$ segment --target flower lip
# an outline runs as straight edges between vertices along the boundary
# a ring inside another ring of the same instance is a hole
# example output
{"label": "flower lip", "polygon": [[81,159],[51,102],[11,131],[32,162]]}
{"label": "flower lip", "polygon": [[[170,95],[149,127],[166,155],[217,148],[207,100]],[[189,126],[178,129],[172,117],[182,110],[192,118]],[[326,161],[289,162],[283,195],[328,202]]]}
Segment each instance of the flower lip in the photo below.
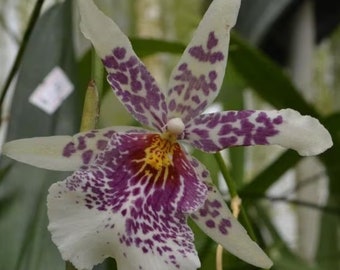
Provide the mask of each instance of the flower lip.
{"label": "flower lip", "polygon": [[184,123],[183,123],[182,119],[177,117],[178,118],[173,118],[168,121],[166,127],[166,128],[168,132],[174,135],[179,135],[184,131],[185,127]]}

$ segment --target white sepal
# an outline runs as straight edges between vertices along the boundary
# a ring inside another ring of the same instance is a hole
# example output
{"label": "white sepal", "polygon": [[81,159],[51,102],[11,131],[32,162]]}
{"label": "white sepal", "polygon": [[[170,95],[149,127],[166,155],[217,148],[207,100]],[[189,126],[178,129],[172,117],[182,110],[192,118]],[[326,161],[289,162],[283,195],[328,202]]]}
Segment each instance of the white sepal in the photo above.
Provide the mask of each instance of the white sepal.
{"label": "white sepal", "polygon": [[273,264],[271,260],[258,245],[257,243],[252,240],[239,222],[235,219],[218,191],[214,186],[210,186],[207,199],[204,206],[193,215],[192,216],[197,225],[209,236],[215,241],[223,246],[227,251],[246,262],[255,266],[266,269],[269,269]]}
{"label": "white sepal", "polygon": [[73,138],[70,136],[52,136],[50,137],[39,137],[15,140],[4,144],[2,151],[3,154],[11,158],[24,163],[41,168],[52,170],[63,171],[72,171],[80,167],[82,163],[80,156],[74,156],[70,158],[63,156],[63,150],[68,143],[72,142]]}
{"label": "white sepal", "polygon": [[268,141],[272,144],[277,144],[287,148],[295,149],[300,155],[304,156],[308,156],[317,155],[323,152],[332,146],[333,144],[331,136],[327,129],[320,123],[317,119],[307,115],[302,115],[298,112],[292,109],[283,109],[278,111],[278,115],[281,115],[283,119],[282,125],[278,125],[277,128],[279,131],[278,135],[268,138]]}

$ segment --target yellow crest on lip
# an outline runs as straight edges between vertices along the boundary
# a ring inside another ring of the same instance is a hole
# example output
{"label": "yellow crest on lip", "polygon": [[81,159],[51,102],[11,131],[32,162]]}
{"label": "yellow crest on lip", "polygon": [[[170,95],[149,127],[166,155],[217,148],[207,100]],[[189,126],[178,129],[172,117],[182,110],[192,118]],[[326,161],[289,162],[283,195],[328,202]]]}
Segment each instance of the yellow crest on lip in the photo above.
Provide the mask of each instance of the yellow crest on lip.
{"label": "yellow crest on lip", "polygon": [[149,165],[153,168],[157,170],[173,165],[173,154],[178,144],[168,139],[164,138],[163,138],[159,135],[154,135],[151,142],[150,146],[144,149],[145,153],[145,164]]}

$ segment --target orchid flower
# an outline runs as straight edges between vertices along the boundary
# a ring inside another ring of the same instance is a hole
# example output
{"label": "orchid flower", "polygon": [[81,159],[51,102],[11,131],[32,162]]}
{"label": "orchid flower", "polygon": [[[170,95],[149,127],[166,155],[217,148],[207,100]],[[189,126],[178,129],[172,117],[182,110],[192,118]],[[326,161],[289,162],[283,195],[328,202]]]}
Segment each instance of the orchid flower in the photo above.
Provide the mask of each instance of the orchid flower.
{"label": "orchid flower", "polygon": [[148,128],[126,127],[112,127],[80,133],[73,136],[57,136],[25,139],[8,142],[3,148],[3,153],[16,160],[47,169],[65,171],[74,171],[72,175],[50,186],[48,200],[49,229],[63,259],[71,262],[79,269],[90,269],[108,257],[115,257],[119,270],[134,270],[179,269],[192,270],[200,267],[200,262],[193,243],[194,236],[186,221],[190,217],[209,236],[230,252],[249,263],[262,268],[269,268],[273,263],[257,244],[251,240],[246,231],[232,215],[218,190],[213,186],[207,168],[183,149],[182,142],[206,152],[215,152],[233,146],[264,145],[275,144],[294,149],[302,155],[313,155],[321,153],[332,145],[332,140],[327,130],[315,119],[309,116],[302,116],[294,110],[265,111],[249,110],[201,114],[215,99],[221,86],[225,70],[231,29],[235,24],[241,0],[214,0],[201,21],[192,39],[171,75],[167,91],[160,90],[152,76],[134,52],[128,39],[113,21],[104,15],[91,0],[80,0],[81,28],[84,35],[92,42],[108,73],[108,80],[114,92],[134,118]]}

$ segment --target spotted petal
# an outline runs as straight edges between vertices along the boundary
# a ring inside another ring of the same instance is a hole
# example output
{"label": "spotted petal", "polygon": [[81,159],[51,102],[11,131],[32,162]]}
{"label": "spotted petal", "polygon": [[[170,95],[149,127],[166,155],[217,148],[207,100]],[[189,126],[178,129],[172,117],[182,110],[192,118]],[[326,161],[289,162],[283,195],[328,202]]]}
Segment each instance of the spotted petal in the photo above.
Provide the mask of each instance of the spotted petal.
{"label": "spotted petal", "polygon": [[217,189],[211,185],[208,191],[208,197],[203,207],[194,214],[191,214],[192,218],[201,229],[215,241],[223,246],[227,251],[248,263],[264,269],[269,269],[273,263],[269,258],[255,242],[251,240],[247,233],[240,223],[234,218]]}
{"label": "spotted petal", "polygon": [[151,74],[147,70],[145,66],[136,55],[132,48],[131,43],[114,22],[99,10],[92,0],[79,0],[78,3],[80,9],[81,21],[81,29],[83,33],[92,43],[101,58],[108,73],[108,80],[115,93],[131,114],[141,123],[148,126],[157,128],[159,130],[165,126],[167,113],[164,94],[160,90]]}
{"label": "spotted petal", "polygon": [[268,269],[273,265],[270,259],[254,241],[252,241],[243,227],[233,216],[216,187],[212,183],[209,173],[204,166],[198,161],[191,157],[191,161],[197,173],[208,187],[208,197],[202,207],[197,211],[191,215],[194,222],[209,236],[215,241],[223,246],[227,251],[248,263],[265,269]]}
{"label": "spotted petal", "polygon": [[240,0],[233,0],[229,1],[221,0],[214,0],[210,6],[199,25],[192,39],[179,62],[172,73],[168,88],[169,89],[167,99],[170,118],[181,117],[185,123],[203,111],[217,96],[223,80],[227,61],[230,35],[231,28],[235,25],[240,5]]}
{"label": "spotted petal", "polygon": [[76,169],[80,167],[82,163],[81,155],[74,155],[70,158],[64,155],[63,151],[66,145],[67,145],[74,140],[71,136],[52,136],[50,137],[38,137],[25,139],[15,140],[7,143],[3,145],[2,153],[7,156],[18,161],[41,168],[53,170],[64,171],[71,171]]}
{"label": "spotted petal", "polygon": [[238,146],[276,144],[284,147],[293,149],[303,156],[314,155],[321,153],[332,146],[332,140],[330,134],[318,120],[309,116],[303,116],[299,113],[291,109],[284,109],[279,111],[256,111],[252,110],[238,111],[229,111],[200,115],[187,124],[185,138],[195,147],[207,152],[214,152],[232,146]]}
{"label": "spotted petal", "polygon": [[[118,269],[134,270],[145,269],[157,270],[162,269],[179,269],[194,270],[200,265],[193,243],[193,235],[186,223],[186,216],[199,208],[203,203],[206,197],[206,186],[199,181],[195,171],[177,143],[167,148],[166,141],[161,141],[160,135],[152,134],[123,134],[115,133],[111,138],[108,146],[91,165],[83,167],[64,181],[54,184],[50,189],[48,200],[49,229],[52,234],[52,238],[59,249],[64,259],[70,261],[79,269],[92,269],[93,265],[101,262],[107,257],[114,257],[117,261]],[[160,153],[158,149],[168,149],[166,153],[172,156],[173,163],[166,163],[167,158]],[[158,168],[162,163],[166,167]]]}
{"label": "spotted petal", "polygon": [[2,151],[3,154],[8,156],[11,158],[24,163],[41,168],[59,171],[72,171],[76,170],[82,166],[90,164],[99,152],[104,150],[110,137],[116,132],[133,132],[138,131],[143,133],[142,129],[133,127],[112,127],[80,133],[73,136],[61,136],[39,137],[15,140],[4,144]]}

